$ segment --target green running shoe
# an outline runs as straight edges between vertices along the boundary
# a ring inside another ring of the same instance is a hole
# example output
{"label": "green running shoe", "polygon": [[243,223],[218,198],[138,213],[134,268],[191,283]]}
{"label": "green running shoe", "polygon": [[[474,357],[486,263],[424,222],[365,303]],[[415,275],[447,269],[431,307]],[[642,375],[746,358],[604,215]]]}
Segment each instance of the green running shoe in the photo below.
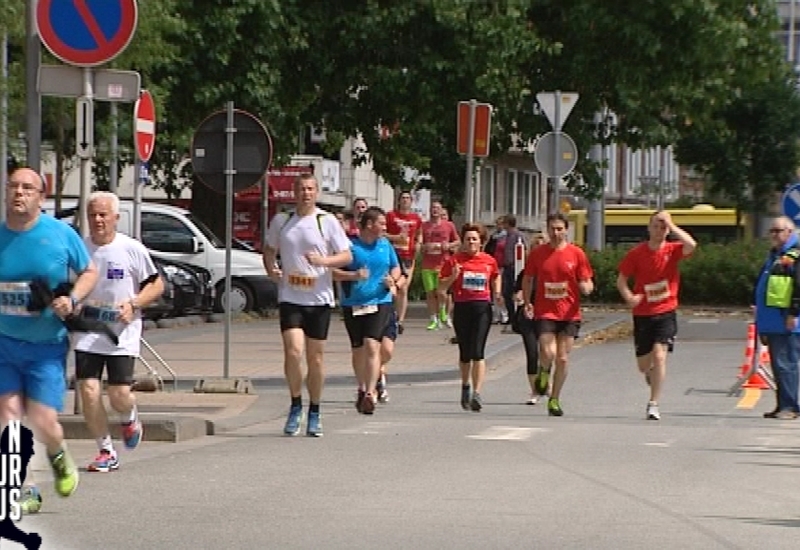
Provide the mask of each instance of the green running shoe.
{"label": "green running shoe", "polygon": [[23,515],[30,515],[38,513],[41,509],[42,505],[42,497],[37,487],[33,486],[23,487],[22,496],[19,505]]}
{"label": "green running shoe", "polygon": [[549,416],[555,416],[560,417],[564,414],[561,408],[559,400],[560,399],[552,398],[548,402],[548,412]]}
{"label": "green running shoe", "polygon": [[73,460],[69,455],[66,450],[62,450],[57,456],[51,458],[51,465],[55,478],[55,489],[58,494],[63,497],[70,497],[75,491],[79,483],[79,475]]}
{"label": "green running shoe", "polygon": [[547,395],[548,390],[549,386],[549,382],[550,372],[541,368],[536,378],[535,383],[535,389],[539,395]]}

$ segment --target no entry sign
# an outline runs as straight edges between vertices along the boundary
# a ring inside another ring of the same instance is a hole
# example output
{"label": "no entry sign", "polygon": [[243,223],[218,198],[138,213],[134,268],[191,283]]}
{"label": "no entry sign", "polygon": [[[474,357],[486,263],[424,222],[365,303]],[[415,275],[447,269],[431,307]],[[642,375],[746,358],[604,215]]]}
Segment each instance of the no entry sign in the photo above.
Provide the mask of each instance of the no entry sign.
{"label": "no entry sign", "polygon": [[156,123],[155,108],[152,96],[147,90],[143,90],[134,107],[134,139],[138,157],[143,162],[148,162],[153,152],[155,141],[155,129]]}

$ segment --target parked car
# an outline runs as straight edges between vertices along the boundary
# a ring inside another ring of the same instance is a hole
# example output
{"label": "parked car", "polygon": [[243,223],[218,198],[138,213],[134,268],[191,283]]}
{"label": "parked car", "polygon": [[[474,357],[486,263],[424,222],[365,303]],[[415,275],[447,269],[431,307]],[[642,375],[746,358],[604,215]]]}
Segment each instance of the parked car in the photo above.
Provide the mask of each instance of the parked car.
{"label": "parked car", "polygon": [[209,313],[213,311],[215,295],[215,290],[211,282],[211,275],[206,269],[181,262],[166,259],[153,256],[153,261],[165,284],[165,290],[161,297],[154,303],[144,309],[143,314],[146,319],[155,320],[166,317],[176,317],[191,314]]}

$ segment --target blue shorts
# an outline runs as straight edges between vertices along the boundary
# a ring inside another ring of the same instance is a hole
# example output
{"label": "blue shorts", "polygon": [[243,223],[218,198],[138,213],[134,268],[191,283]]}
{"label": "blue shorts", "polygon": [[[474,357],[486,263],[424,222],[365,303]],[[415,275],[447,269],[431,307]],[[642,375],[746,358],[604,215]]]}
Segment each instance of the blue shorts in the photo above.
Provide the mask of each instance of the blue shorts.
{"label": "blue shorts", "polygon": [[66,387],[65,376],[66,362],[69,345],[68,340],[56,343],[30,343],[0,335],[0,396],[18,392],[25,398],[52,408],[59,412],[63,409]]}

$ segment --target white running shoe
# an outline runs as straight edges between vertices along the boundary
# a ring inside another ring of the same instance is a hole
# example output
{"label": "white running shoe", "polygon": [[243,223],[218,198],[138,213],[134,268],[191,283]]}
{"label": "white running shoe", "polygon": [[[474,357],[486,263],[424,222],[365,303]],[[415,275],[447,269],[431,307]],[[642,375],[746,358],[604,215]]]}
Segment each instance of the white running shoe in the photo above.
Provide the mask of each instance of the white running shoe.
{"label": "white running shoe", "polygon": [[657,403],[653,402],[649,402],[647,406],[647,420],[660,420],[660,414],[659,409]]}

